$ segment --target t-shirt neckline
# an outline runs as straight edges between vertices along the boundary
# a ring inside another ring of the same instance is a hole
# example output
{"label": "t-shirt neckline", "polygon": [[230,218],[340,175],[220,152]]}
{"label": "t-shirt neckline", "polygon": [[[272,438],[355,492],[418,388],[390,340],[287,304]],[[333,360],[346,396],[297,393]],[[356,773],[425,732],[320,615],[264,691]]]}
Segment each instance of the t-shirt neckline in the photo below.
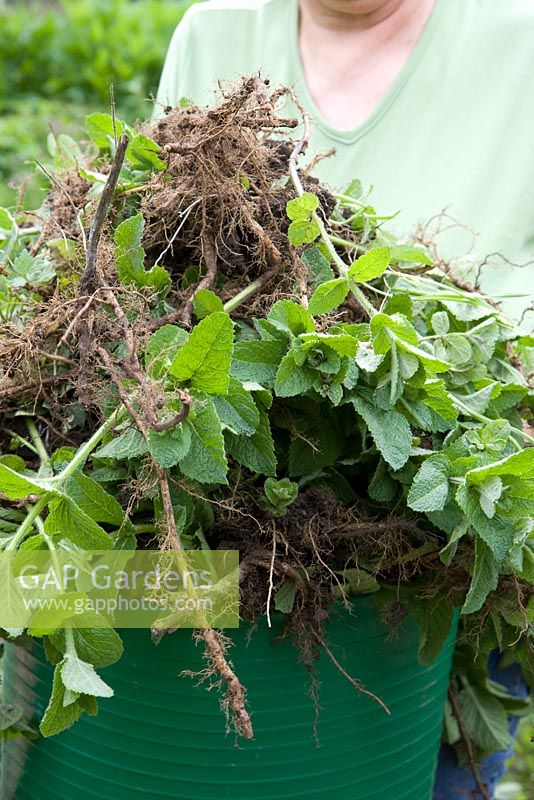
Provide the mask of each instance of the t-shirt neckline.
{"label": "t-shirt neckline", "polygon": [[408,82],[411,76],[421,61],[436,30],[442,8],[445,4],[444,0],[436,0],[434,5],[421,34],[408,59],[387,91],[366,119],[353,129],[343,130],[337,129],[326,120],[314,100],[308,87],[300,54],[299,43],[299,0],[292,0],[288,4],[290,16],[288,28],[290,37],[289,50],[293,61],[294,69],[300,89],[301,100],[313,117],[316,126],[326,133],[329,138],[344,143],[353,143],[361,138],[376,125],[393,104]]}

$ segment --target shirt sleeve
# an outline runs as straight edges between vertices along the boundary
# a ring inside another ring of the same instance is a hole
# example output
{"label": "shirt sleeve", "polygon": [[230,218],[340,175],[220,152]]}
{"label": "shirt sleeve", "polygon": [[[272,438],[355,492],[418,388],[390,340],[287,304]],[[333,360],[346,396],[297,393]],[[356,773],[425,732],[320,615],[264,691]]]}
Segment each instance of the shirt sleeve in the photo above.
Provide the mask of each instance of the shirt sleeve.
{"label": "shirt sleeve", "polygon": [[185,75],[187,67],[187,54],[192,45],[191,39],[192,35],[191,14],[189,10],[178,25],[174,33],[167,51],[156,97],[153,113],[153,118],[163,117],[165,106],[175,106],[181,98],[187,96]]}

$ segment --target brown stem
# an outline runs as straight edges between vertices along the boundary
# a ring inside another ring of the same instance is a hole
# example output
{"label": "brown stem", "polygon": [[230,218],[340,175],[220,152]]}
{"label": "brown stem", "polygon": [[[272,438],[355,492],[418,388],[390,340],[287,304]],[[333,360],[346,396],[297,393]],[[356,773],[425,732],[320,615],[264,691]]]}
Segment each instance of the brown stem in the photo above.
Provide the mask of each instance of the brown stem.
{"label": "brown stem", "polygon": [[211,288],[214,284],[217,273],[217,254],[214,245],[211,241],[207,240],[204,244],[204,254],[207,270],[207,272],[203,279],[198,283],[194,291],[186,303],[181,313],[181,322],[186,327],[190,327],[193,307],[193,301],[198,291]]}
{"label": "brown stem", "polygon": [[456,687],[451,683],[449,686],[448,695],[450,700],[454,715],[458,723],[462,739],[466,747],[472,772],[479,792],[483,800],[490,800],[488,790],[481,777],[479,765],[476,758],[475,748],[466,728],[464,719],[459,705]]}
{"label": "brown stem", "polygon": [[125,156],[129,140],[127,135],[123,134],[119,140],[112,166],[98,204],[90,229],[88,241],[85,270],[80,279],[80,290],[82,294],[91,294],[95,288],[97,273],[97,252],[102,230],[113,194],[117,185],[120,172]]}

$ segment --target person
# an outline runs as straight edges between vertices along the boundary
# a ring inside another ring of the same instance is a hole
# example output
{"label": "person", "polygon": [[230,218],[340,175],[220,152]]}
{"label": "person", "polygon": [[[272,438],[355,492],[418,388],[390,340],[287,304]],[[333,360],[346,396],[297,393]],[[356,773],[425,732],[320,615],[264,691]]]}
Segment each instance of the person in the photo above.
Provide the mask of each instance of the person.
{"label": "person", "polygon": [[[440,255],[473,281],[502,304],[503,310],[529,331],[534,328],[534,167],[531,138],[534,125],[534,93],[530,79],[534,72],[534,0],[261,0],[212,0],[192,5],[176,30],[167,53],[157,97],[155,115],[186,97],[198,104],[213,103],[221,82],[232,82],[259,70],[273,84],[293,87],[312,123],[308,157],[335,149],[336,155],[319,160],[313,174],[341,191],[356,176],[366,185],[373,185],[372,204],[381,211],[399,211],[387,226],[398,236],[436,236]],[[457,769],[449,752],[443,752],[434,798],[478,797],[471,772]],[[487,774],[491,792],[502,769],[489,763]],[[520,694],[526,690],[516,671],[508,683]],[[491,663],[492,678],[507,683],[507,676]],[[287,107],[288,117],[297,110]]]}
{"label": "person", "polygon": [[469,253],[468,265],[486,262],[481,272],[481,289],[502,302],[503,309],[530,330],[534,327],[534,311],[524,311],[533,304],[534,266],[528,263],[534,256],[534,164],[531,135],[534,124],[534,95],[529,78],[534,74],[534,0],[332,0],[213,0],[193,5],[178,26],[168,50],[157,97],[156,113],[185,97],[203,105],[213,101],[220,80],[231,81],[260,70],[275,85],[293,86],[312,122],[309,156],[335,148],[336,155],[320,161],[313,173],[340,190],[355,176],[366,186],[373,185],[372,204],[382,212],[400,212],[388,225],[395,234],[408,236],[434,219],[441,256],[451,260]]}

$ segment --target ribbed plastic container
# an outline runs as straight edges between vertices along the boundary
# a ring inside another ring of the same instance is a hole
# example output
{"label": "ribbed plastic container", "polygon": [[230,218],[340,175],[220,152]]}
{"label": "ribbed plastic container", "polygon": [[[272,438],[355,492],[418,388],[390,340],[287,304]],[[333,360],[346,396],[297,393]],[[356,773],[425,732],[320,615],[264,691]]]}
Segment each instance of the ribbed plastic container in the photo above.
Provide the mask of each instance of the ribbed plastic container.
{"label": "ribbed plastic container", "polygon": [[[227,735],[216,691],[209,692],[178,674],[184,669],[201,669],[201,647],[193,644],[190,632],[184,631],[165,637],[156,649],[145,631],[124,631],[125,655],[118,663],[100,672],[115,690],[114,698],[101,701],[99,717],[85,717],[72,728],[59,736],[33,743],[17,740],[7,743],[4,756],[2,800],[216,800],[268,800],[296,798],[322,800],[429,800],[431,795],[455,634],[453,630],[438,660],[425,668],[417,663],[418,629],[409,619],[397,639],[389,637],[372,597],[357,599],[353,614],[337,611],[329,627],[328,641],[338,661],[391,708],[390,717],[372,700],[354,689],[325,655],[316,666],[321,685],[317,730],[319,744],[314,735],[314,707],[308,693],[309,678],[289,640],[276,641],[284,622],[274,618],[271,631],[262,623],[248,642],[246,625],[233,633],[232,661],[247,691],[255,732],[254,741],[237,741],[232,733]],[[8,646],[4,666],[4,701],[23,703],[27,712],[42,713],[50,694],[51,670],[43,661],[42,650],[35,646],[33,654]]]}

